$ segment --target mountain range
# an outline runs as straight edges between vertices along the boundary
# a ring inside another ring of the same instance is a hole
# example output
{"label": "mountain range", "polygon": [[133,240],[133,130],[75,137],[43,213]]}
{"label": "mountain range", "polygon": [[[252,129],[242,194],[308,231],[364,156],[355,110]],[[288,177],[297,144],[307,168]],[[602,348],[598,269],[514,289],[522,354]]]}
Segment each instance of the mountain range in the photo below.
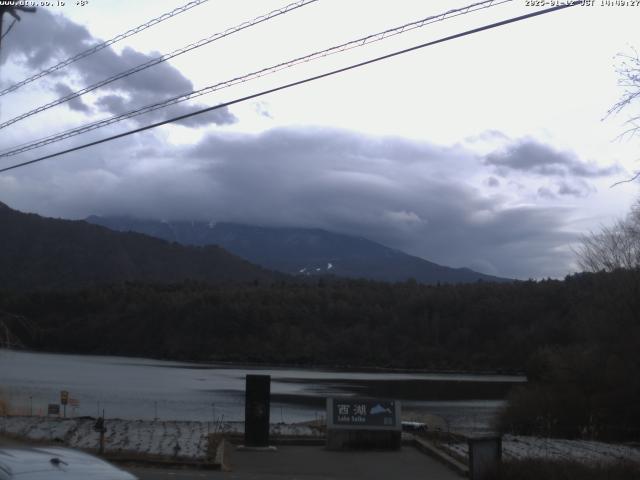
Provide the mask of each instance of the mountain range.
{"label": "mountain range", "polygon": [[118,232],[86,222],[47,218],[14,210],[0,202],[0,288],[17,289],[50,288],[73,288],[129,281],[138,281],[160,283],[173,283],[188,279],[212,283],[275,281],[285,276],[252,264],[231,254],[217,246],[184,246],[137,233]]}
{"label": "mountain range", "polygon": [[187,246],[217,245],[230,252],[262,267],[295,276],[332,275],[341,277],[362,278],[384,281],[404,281],[412,278],[425,284],[446,283],[466,283],[480,281],[500,282],[509,280],[480,273],[467,268],[454,268],[443,266],[380,244],[364,238],[335,233],[318,229],[253,226],[226,222],[160,221],[127,217],[110,217],[90,216],[86,221],[120,232],[137,232]]}

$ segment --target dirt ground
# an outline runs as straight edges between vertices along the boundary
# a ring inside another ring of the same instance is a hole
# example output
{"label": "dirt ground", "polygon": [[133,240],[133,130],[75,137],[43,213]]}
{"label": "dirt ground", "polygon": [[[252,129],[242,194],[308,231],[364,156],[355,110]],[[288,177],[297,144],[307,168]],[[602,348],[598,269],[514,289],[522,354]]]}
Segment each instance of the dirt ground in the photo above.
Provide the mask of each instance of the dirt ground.
{"label": "dirt ground", "polygon": [[278,480],[360,480],[386,480],[396,478],[406,480],[420,479],[441,480],[459,480],[463,478],[439,463],[412,447],[404,447],[399,451],[374,451],[332,452],[318,446],[279,446],[275,452],[232,451],[230,458],[232,472],[218,472],[132,468],[127,469],[143,480],[176,479],[190,480],[195,479],[217,479],[250,480],[255,479]]}
{"label": "dirt ground", "polygon": [[[320,446],[278,446],[275,451],[238,451],[231,447],[228,459],[231,468],[230,472],[173,468],[153,468],[131,465],[118,465],[123,469],[129,471],[143,480],[161,480],[165,479],[196,480],[208,479],[217,480],[248,480],[255,479],[278,480],[360,480],[387,480],[393,478],[400,478],[404,480],[422,479],[439,480],[459,480],[463,478],[439,463],[412,447],[406,446],[399,451],[370,451],[338,452],[328,451]],[[0,448],[5,447],[28,446],[27,444],[0,436]]]}

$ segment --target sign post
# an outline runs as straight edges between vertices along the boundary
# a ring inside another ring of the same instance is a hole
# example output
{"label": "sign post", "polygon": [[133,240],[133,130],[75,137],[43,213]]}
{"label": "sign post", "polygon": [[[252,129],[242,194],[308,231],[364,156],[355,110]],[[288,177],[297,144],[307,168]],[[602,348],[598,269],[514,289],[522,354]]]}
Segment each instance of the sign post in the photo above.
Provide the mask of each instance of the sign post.
{"label": "sign post", "polygon": [[63,417],[66,418],[66,406],[68,402],[69,395],[69,391],[62,390],[60,393],[60,402],[63,406]]}
{"label": "sign post", "polygon": [[246,375],[245,412],[245,447],[251,447],[268,448],[269,444],[270,412],[270,383],[271,379],[269,375]]}
{"label": "sign post", "polygon": [[94,426],[94,430],[99,433],[100,437],[99,438],[99,454],[104,454],[104,436],[107,430],[105,426],[104,419],[104,409],[102,417],[98,417]]}
{"label": "sign post", "polygon": [[59,416],[60,412],[60,405],[58,404],[48,404],[47,416],[48,415],[55,415]]}
{"label": "sign post", "polygon": [[327,398],[327,448],[335,450],[351,448],[399,449],[401,445],[401,425],[400,402],[396,400],[387,400],[364,398],[343,397],[343,398]]}

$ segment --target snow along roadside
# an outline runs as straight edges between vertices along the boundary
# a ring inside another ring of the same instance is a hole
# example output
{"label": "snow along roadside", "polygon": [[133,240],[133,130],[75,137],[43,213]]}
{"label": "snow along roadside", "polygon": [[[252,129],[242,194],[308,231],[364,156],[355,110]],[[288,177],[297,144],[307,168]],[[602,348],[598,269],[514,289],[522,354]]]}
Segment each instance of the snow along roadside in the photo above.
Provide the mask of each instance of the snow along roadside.
{"label": "snow along roadside", "polygon": [[[539,459],[574,461],[587,464],[601,464],[614,463],[622,461],[640,463],[640,448],[628,445],[582,440],[571,440],[551,438],[505,435],[502,440],[503,459],[508,460],[512,459],[517,460],[534,458]],[[468,454],[468,443],[457,442],[459,443],[443,443],[439,445],[445,451],[458,457],[467,458]]]}
{"label": "snow along roadside", "polygon": [[[208,434],[242,434],[244,430],[244,422],[224,422],[158,421],[108,419],[104,422],[107,429],[105,436],[105,453],[130,453],[183,458],[194,460],[206,460],[208,453]],[[28,440],[60,443],[70,447],[82,449],[97,449],[99,444],[99,434],[93,428],[96,420],[88,417],[63,419],[54,417],[0,417],[0,433]],[[305,425],[272,424],[270,434],[277,435],[312,437],[322,437],[322,433],[315,429]]]}

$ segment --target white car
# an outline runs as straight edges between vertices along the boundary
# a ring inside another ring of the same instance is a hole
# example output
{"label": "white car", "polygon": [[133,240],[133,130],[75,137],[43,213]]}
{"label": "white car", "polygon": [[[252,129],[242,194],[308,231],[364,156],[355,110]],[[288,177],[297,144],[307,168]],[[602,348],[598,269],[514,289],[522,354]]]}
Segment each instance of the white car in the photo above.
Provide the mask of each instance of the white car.
{"label": "white car", "polygon": [[16,448],[0,448],[0,480],[134,480],[138,478],[94,456],[79,451],[66,448],[54,447]]}

